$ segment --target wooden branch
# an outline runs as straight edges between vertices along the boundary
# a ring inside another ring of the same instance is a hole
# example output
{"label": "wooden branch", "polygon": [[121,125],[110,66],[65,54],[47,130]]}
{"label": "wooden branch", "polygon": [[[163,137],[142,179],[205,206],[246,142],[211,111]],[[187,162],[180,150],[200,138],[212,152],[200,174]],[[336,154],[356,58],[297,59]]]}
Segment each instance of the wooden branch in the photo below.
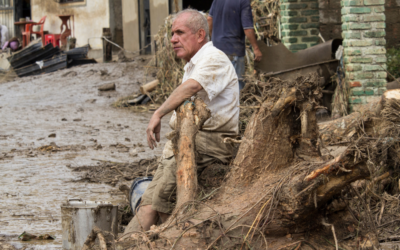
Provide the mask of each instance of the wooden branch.
{"label": "wooden branch", "polygon": [[[351,152],[347,149],[346,151],[341,154],[324,165],[323,167],[313,171],[310,174],[305,177],[305,181],[310,181],[314,179],[323,174],[327,175],[333,171],[338,169],[344,165],[349,161],[348,154]],[[353,165],[357,164],[354,161]]]}
{"label": "wooden branch", "polygon": [[363,197],[369,192],[375,196],[378,196],[377,198],[381,199],[381,197],[380,197],[374,193],[372,189],[372,188],[374,184],[383,180],[389,177],[391,173],[387,172],[382,175],[373,179],[368,185],[365,192],[361,194],[361,197]]}
{"label": "wooden branch", "polygon": [[99,233],[98,231],[97,236],[99,240],[100,249],[103,250],[107,250],[107,248],[106,241],[102,233],[100,231]]}
{"label": "wooden branch", "polygon": [[281,111],[283,110],[295,101],[296,101],[296,89],[294,88],[292,88],[288,90],[287,89],[283,89],[281,95],[279,99],[275,104],[271,111],[271,115],[274,117],[275,117],[280,114]]}
{"label": "wooden branch", "polygon": [[195,199],[197,188],[197,169],[196,164],[195,141],[195,135],[205,122],[211,115],[204,102],[200,99],[195,99],[195,101],[185,101],[177,110],[177,126],[176,131],[177,133],[173,140],[175,157],[177,162],[177,171],[176,175],[177,185],[177,207],[186,202]]}
{"label": "wooden branch", "polygon": [[146,95],[147,94],[151,92],[156,89],[159,83],[159,81],[158,80],[154,80],[141,86],[140,87],[140,91],[141,93]]}
{"label": "wooden branch", "polygon": [[[104,236],[101,229],[100,230],[97,226],[93,226],[93,228],[91,232],[88,236],[82,248],[82,250],[87,250],[92,249],[95,243],[96,238],[100,239],[99,240],[99,245],[101,250],[107,250],[107,244]],[[106,231],[105,233],[107,233]]]}
{"label": "wooden branch", "polygon": [[92,248],[94,244],[98,234],[101,230],[95,226],[94,226],[91,232],[88,236],[82,248],[82,250],[88,250]]}

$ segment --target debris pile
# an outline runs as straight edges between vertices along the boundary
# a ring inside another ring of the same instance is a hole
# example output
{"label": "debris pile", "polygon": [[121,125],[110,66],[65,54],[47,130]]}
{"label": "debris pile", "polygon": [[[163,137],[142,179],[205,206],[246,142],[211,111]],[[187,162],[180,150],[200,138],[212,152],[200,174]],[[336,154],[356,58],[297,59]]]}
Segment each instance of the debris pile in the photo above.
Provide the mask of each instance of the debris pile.
{"label": "debris pile", "polygon": [[270,39],[275,42],[280,42],[279,33],[279,21],[280,1],[276,0],[256,0],[251,2],[251,6],[253,11],[253,17],[254,21],[255,31],[258,37],[263,39],[266,38]]}
{"label": "debris pile", "polygon": [[97,62],[93,59],[88,59],[87,54],[89,49],[88,45],[80,48],[76,48],[66,52],[63,52],[59,47],[55,47],[50,43],[43,47],[40,39],[29,46],[7,58],[10,63],[11,67],[19,77],[49,73],[62,69],[79,65]]}
{"label": "debris pile", "polygon": [[[201,245],[203,249],[220,248],[238,248],[243,245],[255,249],[265,249],[266,245],[272,249],[300,248],[306,244],[315,249],[329,249],[333,246],[337,249],[356,249],[360,246],[366,245],[379,247],[379,243],[398,240],[399,216],[399,191],[398,178],[400,174],[399,140],[400,100],[388,100],[381,102],[382,110],[376,113],[372,112],[342,118],[346,122],[334,121],[324,124],[331,129],[322,128],[319,134],[315,116],[315,108],[319,106],[316,101],[322,93],[317,75],[298,78],[295,82],[287,82],[272,78],[268,79],[253,79],[261,82],[250,85],[245,90],[246,99],[241,102],[255,107],[237,156],[226,179],[216,194],[216,198],[203,202],[196,200],[176,208],[168,222],[147,232],[140,232],[139,238],[134,234],[126,237],[133,249],[140,249],[145,245],[151,246],[155,249],[166,245],[170,248],[188,248]],[[336,128],[344,125],[347,132],[343,140],[337,139],[333,143],[331,138],[341,138],[342,130]],[[324,149],[326,154],[320,155],[320,150]],[[275,239],[266,242],[267,237]],[[346,144],[335,145],[338,141]]]}
{"label": "debris pile", "polygon": [[[399,226],[398,217],[400,213],[399,185],[400,165],[399,149],[400,127],[400,101],[396,99],[386,99],[387,95],[383,95],[381,102],[373,107],[382,106],[382,110],[367,110],[362,113],[353,113],[348,116],[320,125],[321,138],[329,152],[340,146],[345,150],[333,160],[342,164],[346,162],[346,156],[357,167],[352,171],[361,171],[363,163],[367,165],[369,178],[352,183],[343,192],[342,197],[338,198],[338,202],[344,205],[340,210],[345,210],[354,219],[352,223],[348,223],[346,233],[354,237],[362,232],[370,231],[375,233],[380,243],[398,241],[397,237],[392,236],[398,232]],[[332,167],[328,171],[335,171]]]}

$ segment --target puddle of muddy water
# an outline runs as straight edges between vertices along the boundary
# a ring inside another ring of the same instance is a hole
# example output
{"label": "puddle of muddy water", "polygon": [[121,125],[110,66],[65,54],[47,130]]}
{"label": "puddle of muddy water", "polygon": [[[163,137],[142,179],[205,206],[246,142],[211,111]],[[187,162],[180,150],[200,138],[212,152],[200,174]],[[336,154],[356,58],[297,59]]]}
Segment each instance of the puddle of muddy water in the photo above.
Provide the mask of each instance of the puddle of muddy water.
{"label": "puddle of muddy water", "polygon": [[[132,71],[127,68],[138,68],[129,64],[100,64],[68,69],[47,75],[23,78],[10,83],[0,84],[0,175],[0,240],[4,239],[19,248],[29,246],[35,249],[61,249],[61,212],[60,205],[70,198],[78,198],[95,201],[109,201],[116,205],[125,199],[123,194],[117,191],[117,187],[96,183],[70,182],[79,179],[80,173],[76,173],[66,166],[96,165],[99,160],[118,162],[133,162],[143,158],[150,158],[161,155],[163,146],[166,141],[164,135],[169,132],[168,117],[163,119],[162,130],[162,141],[159,147],[153,151],[147,148],[136,157],[130,157],[129,150],[140,143],[147,146],[145,130],[152,113],[134,113],[124,110],[111,108],[110,105],[119,97],[128,95],[137,90],[139,86],[138,81],[143,81],[143,70]],[[110,77],[105,81],[114,80],[118,89],[108,95],[97,91],[97,87],[105,82],[97,72],[101,69],[108,70]],[[40,241],[24,242],[18,241],[17,236],[25,231],[38,235],[47,233],[58,237],[53,241]],[[38,150],[37,148],[51,144],[60,147],[61,151]],[[71,70],[78,73],[76,77],[60,77]],[[121,150],[114,146],[119,143],[126,146],[128,150]]]}

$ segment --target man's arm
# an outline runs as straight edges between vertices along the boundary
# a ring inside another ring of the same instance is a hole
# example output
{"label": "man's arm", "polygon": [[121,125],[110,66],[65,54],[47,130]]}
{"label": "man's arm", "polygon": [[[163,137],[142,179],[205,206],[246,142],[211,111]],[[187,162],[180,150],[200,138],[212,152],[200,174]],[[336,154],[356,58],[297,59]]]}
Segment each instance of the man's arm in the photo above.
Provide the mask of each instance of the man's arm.
{"label": "man's arm", "polygon": [[182,84],[172,92],[172,93],[168,98],[155,112],[151,118],[148,126],[146,130],[148,145],[152,149],[157,146],[156,141],[159,142],[160,140],[161,122],[161,118],[177,108],[185,100],[191,97],[198,92],[204,88],[196,81],[192,79],[189,79]]}
{"label": "man's arm", "polygon": [[210,15],[209,17],[208,15],[207,20],[209,28],[209,31],[210,39],[211,41],[212,33],[213,23],[213,19]]}
{"label": "man's arm", "polygon": [[257,42],[256,36],[254,30],[255,29],[245,29],[244,31],[246,36],[249,40],[253,48],[253,49],[255,56],[255,61],[260,61],[262,58],[262,54],[258,47]]}

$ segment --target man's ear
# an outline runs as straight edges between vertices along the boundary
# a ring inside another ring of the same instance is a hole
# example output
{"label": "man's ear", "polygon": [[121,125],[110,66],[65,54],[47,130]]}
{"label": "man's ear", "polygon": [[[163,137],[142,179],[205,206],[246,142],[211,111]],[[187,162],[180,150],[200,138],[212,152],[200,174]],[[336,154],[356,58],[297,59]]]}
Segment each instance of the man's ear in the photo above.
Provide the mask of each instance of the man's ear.
{"label": "man's ear", "polygon": [[198,36],[198,42],[201,43],[206,39],[206,33],[204,29],[199,29],[198,34],[197,32]]}

